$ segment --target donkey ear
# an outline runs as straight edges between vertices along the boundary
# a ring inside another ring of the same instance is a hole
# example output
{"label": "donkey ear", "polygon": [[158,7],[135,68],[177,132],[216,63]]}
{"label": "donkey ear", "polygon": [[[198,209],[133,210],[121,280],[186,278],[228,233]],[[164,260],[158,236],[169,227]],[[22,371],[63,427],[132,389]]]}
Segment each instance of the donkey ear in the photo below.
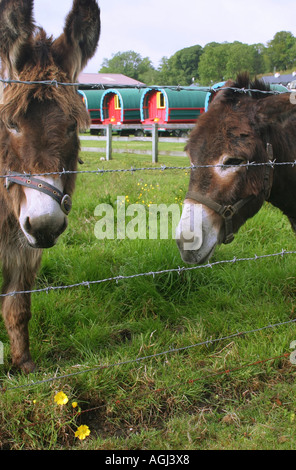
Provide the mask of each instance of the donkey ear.
{"label": "donkey ear", "polygon": [[72,9],[67,17],[63,34],[53,42],[53,56],[56,62],[67,74],[71,81],[76,81],[79,74],[96,51],[100,35],[100,10],[96,0],[74,0]]}
{"label": "donkey ear", "polygon": [[281,123],[289,119],[292,115],[296,116],[296,103],[295,96],[291,93],[282,93],[278,95],[272,95],[266,98],[260,99],[256,104],[255,115],[255,119],[261,128],[268,126]]}
{"label": "donkey ear", "polygon": [[7,73],[11,78],[21,71],[23,66],[27,59],[27,53],[30,46],[30,39],[32,36],[34,30],[33,13],[33,0],[0,0],[0,53],[2,73]]}

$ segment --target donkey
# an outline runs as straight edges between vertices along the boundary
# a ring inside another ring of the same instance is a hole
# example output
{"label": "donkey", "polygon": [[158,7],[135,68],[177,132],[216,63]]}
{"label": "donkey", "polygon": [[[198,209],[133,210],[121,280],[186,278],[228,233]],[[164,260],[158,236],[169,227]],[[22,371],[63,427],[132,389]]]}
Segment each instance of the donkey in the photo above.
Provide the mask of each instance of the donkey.
{"label": "donkey", "polygon": [[208,261],[213,254],[217,245],[232,242],[234,235],[245,222],[259,211],[266,200],[281,210],[290,220],[293,230],[296,231],[296,167],[292,165],[273,165],[268,163],[272,161],[276,163],[291,162],[296,161],[296,107],[291,93],[271,94],[269,87],[259,80],[250,83],[248,74],[244,73],[239,75],[235,81],[228,81],[222,89],[215,94],[207,112],[199,118],[186,147],[192,166],[190,181],[182,215],[176,234],[177,243],[183,260],[191,264],[200,264]]}
{"label": "donkey", "polygon": [[[67,226],[67,217],[71,208],[71,198],[75,184],[75,174],[65,172],[77,170],[79,147],[78,130],[89,125],[89,116],[74,86],[13,83],[5,87],[0,108],[0,200],[0,253],[3,267],[2,312],[10,340],[12,363],[26,373],[32,372],[35,366],[30,355],[28,325],[31,315],[30,307],[31,301],[29,293],[8,295],[13,292],[26,292],[32,290],[36,274],[39,268],[43,249],[53,247]],[[47,36],[43,29],[35,26],[33,15],[33,0],[0,0],[0,42],[1,74],[7,78],[24,82],[49,81],[56,83],[75,83],[79,74],[96,50],[100,34],[100,10],[95,0],[74,0],[71,11],[67,16],[63,33],[56,39]]]}

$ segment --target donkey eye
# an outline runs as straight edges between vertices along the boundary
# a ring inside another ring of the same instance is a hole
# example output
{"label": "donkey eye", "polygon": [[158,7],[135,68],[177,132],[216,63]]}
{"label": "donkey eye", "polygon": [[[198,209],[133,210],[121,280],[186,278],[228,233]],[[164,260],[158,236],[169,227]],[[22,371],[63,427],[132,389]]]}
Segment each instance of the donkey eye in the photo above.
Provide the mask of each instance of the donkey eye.
{"label": "donkey eye", "polygon": [[18,125],[14,122],[13,121],[9,121],[9,123],[7,125],[7,129],[12,133],[16,135],[20,134],[20,129]]}
{"label": "donkey eye", "polygon": [[223,163],[223,165],[228,166],[239,166],[243,164],[245,162],[243,158],[229,157]]}
{"label": "donkey eye", "polygon": [[74,124],[69,125],[67,129],[67,134],[70,135],[76,132],[77,128],[77,123],[72,123]]}

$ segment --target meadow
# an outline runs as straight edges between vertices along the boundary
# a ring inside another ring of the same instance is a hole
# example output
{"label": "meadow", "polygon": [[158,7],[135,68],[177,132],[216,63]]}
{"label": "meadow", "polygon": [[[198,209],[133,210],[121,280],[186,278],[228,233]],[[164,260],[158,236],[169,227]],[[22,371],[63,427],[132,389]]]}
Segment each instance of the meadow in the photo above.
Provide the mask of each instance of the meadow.
{"label": "meadow", "polygon": [[[200,269],[177,272],[183,266],[175,240],[130,239],[98,240],[94,234],[96,222],[95,208],[104,202],[116,208],[117,196],[124,196],[127,204],[143,204],[148,209],[150,204],[182,204],[188,186],[189,174],[187,170],[161,170],[161,166],[187,166],[187,158],[161,157],[156,170],[79,175],[68,228],[56,247],[45,251],[36,286],[37,290],[52,286],[66,286],[86,282],[83,286],[32,294],[31,350],[38,367],[28,378],[11,367],[8,339],[2,319],[0,325],[0,340],[4,345],[4,365],[0,365],[0,449],[23,450],[177,450],[270,450],[296,449],[296,369],[289,359],[291,342],[296,339],[295,323],[290,322],[296,318],[296,260],[294,254],[204,267]],[[242,227],[232,244],[219,247],[211,261],[215,262],[259,256],[295,249],[296,241],[287,219],[268,203]],[[121,155],[108,162],[100,160],[101,154],[82,152],[83,170],[153,167],[149,156]],[[135,274],[171,270],[177,271],[129,278]],[[183,144],[165,144],[165,149],[182,150]],[[119,277],[124,278],[87,285],[87,282]],[[85,435],[77,433],[77,429],[90,430]]]}

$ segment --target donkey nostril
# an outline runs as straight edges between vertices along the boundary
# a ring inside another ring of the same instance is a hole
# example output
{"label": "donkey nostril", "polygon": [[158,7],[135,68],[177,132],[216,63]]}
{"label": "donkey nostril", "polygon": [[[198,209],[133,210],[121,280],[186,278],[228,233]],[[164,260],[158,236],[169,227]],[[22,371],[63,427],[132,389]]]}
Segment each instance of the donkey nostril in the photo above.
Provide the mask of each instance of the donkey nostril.
{"label": "donkey nostril", "polygon": [[29,217],[27,217],[24,225],[25,230],[29,233],[31,232],[32,228]]}

